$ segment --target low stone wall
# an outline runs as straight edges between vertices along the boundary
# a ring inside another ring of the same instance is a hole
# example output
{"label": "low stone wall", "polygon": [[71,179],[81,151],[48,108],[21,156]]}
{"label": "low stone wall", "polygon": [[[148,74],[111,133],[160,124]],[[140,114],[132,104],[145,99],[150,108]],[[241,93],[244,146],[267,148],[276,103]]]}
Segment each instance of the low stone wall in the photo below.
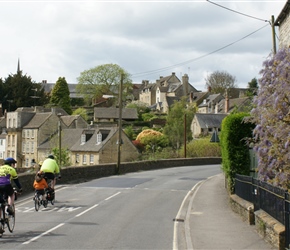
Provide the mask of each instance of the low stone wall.
{"label": "low stone wall", "polygon": [[[131,172],[143,171],[150,170],[166,168],[182,166],[206,165],[221,164],[221,158],[217,157],[212,158],[185,158],[171,159],[151,161],[143,161],[135,162],[121,163],[117,172],[116,163],[108,164],[97,165],[83,166],[73,166],[64,168],[61,170],[61,174],[62,178],[56,182],[59,184],[78,183],[83,182],[94,179],[99,178],[110,176],[118,174],[125,174]],[[33,184],[35,173],[34,171],[29,171],[31,172],[19,173],[19,179],[23,187],[23,192],[32,192],[33,190],[32,184]]]}
{"label": "low stone wall", "polygon": [[268,242],[273,246],[280,250],[285,250],[285,229],[284,225],[283,225],[268,214],[262,210],[259,210],[254,212],[254,208],[253,204],[249,202],[242,199],[236,195],[230,195],[230,205],[233,211],[240,215],[243,221],[246,221],[250,225],[254,225],[259,235],[264,238],[264,240]]}

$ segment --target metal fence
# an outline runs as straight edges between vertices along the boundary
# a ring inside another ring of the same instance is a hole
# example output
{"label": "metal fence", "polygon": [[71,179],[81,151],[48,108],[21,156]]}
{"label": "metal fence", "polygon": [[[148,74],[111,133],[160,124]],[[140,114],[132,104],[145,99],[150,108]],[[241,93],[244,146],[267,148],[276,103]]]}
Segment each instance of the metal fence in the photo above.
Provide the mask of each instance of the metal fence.
{"label": "metal fence", "polygon": [[290,246],[290,220],[289,216],[290,208],[290,195],[287,190],[282,189],[269,184],[265,182],[261,181],[249,176],[237,175],[235,177],[235,194],[241,198],[250,202],[254,204],[254,212],[260,209],[266,212],[275,219],[281,223],[285,226],[285,236],[286,246]]}

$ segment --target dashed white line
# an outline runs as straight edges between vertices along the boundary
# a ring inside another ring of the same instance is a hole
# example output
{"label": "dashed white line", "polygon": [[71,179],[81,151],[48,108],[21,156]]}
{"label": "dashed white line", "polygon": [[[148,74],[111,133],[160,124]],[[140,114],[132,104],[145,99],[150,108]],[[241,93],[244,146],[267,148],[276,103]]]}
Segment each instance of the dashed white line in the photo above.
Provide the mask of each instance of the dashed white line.
{"label": "dashed white line", "polygon": [[62,223],[58,225],[53,228],[52,228],[41,234],[21,244],[28,244],[36,240],[49,233],[60,227],[64,225],[66,223]]}

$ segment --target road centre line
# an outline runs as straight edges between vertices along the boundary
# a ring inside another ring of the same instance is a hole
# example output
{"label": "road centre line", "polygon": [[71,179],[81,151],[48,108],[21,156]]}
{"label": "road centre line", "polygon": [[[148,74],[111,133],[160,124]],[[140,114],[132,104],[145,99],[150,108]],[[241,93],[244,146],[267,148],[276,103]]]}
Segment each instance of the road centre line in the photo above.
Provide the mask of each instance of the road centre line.
{"label": "road centre line", "polygon": [[106,201],[120,194],[122,192],[119,192],[105,199]]}
{"label": "road centre line", "polygon": [[[28,244],[36,240],[49,233],[62,226],[66,224],[65,221],[64,223],[60,223],[60,224],[46,231],[35,237],[34,237],[27,241],[21,244]],[[74,218],[78,217],[86,213],[99,205],[100,204],[96,204],[94,205],[80,213],[73,217]],[[119,192],[105,199],[105,201],[106,201],[120,194],[122,192]]]}
{"label": "road centre line", "polygon": [[56,226],[53,228],[52,228],[41,234],[21,244],[28,244],[36,240],[49,233],[60,227],[64,225],[66,223],[60,223],[60,224]]}
{"label": "road centre line", "polygon": [[92,209],[98,206],[100,204],[96,204],[91,207],[76,215],[75,217],[78,217],[86,213]]}

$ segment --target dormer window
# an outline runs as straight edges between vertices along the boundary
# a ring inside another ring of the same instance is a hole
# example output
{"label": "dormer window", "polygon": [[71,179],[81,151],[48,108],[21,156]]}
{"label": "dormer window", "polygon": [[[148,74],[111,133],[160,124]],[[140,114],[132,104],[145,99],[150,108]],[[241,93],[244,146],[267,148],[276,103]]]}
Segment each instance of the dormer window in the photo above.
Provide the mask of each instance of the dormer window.
{"label": "dormer window", "polygon": [[97,145],[101,144],[102,140],[102,133],[99,132],[97,135],[97,140],[96,145]]}
{"label": "dormer window", "polygon": [[87,135],[83,134],[81,136],[81,145],[85,144],[86,140],[86,136]]}

